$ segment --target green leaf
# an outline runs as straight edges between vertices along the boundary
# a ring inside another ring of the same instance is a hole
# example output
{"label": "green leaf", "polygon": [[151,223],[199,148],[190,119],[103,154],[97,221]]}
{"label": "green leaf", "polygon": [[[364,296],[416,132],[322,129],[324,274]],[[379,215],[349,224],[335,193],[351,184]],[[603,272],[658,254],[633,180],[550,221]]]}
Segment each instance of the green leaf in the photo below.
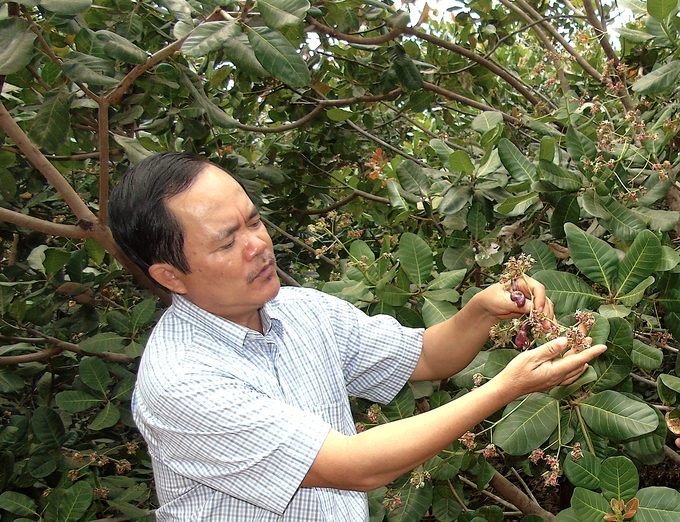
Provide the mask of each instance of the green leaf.
{"label": "green leaf", "polygon": [[22,516],[39,516],[36,511],[37,507],[34,501],[29,497],[20,493],[12,491],[5,491],[0,496],[0,508],[1,508],[15,515]]}
{"label": "green leaf", "polygon": [[565,237],[564,226],[567,223],[578,224],[580,217],[580,207],[577,196],[572,195],[566,195],[561,197],[554,209],[553,214],[550,220],[550,227],[552,235],[555,239],[559,239]]}
{"label": "green leaf", "polygon": [[288,25],[295,25],[302,22],[310,6],[308,0],[258,0],[257,5],[261,15],[268,26],[273,29],[280,29]]}
{"label": "green leaf", "polygon": [[99,333],[89,338],[84,340],[79,343],[80,348],[86,352],[92,353],[113,352],[120,352],[123,346],[123,338],[111,332],[105,332],[103,333]]}
{"label": "green leaf", "polygon": [[57,509],[57,522],[74,522],[83,516],[92,503],[93,499],[93,491],[91,485],[84,481],[75,482],[72,487],[65,491]]}
{"label": "green leaf", "polygon": [[146,299],[135,305],[130,314],[131,329],[133,332],[140,328],[144,327],[146,325],[152,320],[156,310],[156,299]]}
{"label": "green leaf", "polygon": [[583,451],[583,455],[576,461],[569,455],[565,459],[563,469],[566,476],[574,486],[594,490],[599,487],[600,479],[600,460],[594,455],[587,451]]}
{"label": "green leaf", "polygon": [[653,409],[645,404],[638,402],[612,390],[606,390],[585,399],[578,406],[586,423],[597,433],[606,437],[622,440],[643,435],[654,431],[658,424],[658,419]]}
{"label": "green leaf", "polygon": [[498,145],[498,151],[502,164],[514,179],[521,182],[528,180],[534,181],[538,180],[538,175],[534,166],[519,150],[510,140],[503,138]]}
{"label": "green leaf", "polygon": [[12,393],[20,390],[26,386],[26,381],[19,375],[8,368],[2,367],[0,365],[0,392],[5,393]]}
{"label": "green leaf", "polygon": [[408,275],[411,282],[419,286],[424,285],[430,277],[432,271],[434,258],[432,251],[425,241],[416,235],[408,232],[403,234],[400,240],[397,256],[402,266]]}
{"label": "green leaf", "polygon": [[543,174],[543,178],[561,189],[568,191],[576,191],[583,188],[583,183],[581,177],[576,173],[565,169],[551,162],[540,160],[539,163],[540,168]]}
{"label": "green leaf", "polygon": [[121,414],[120,410],[112,402],[108,402],[105,406],[89,424],[89,429],[93,431],[100,431],[115,425],[120,418]]}
{"label": "green leaf", "polygon": [[654,38],[654,36],[647,33],[643,31],[632,29],[624,27],[614,28],[614,30],[620,34],[623,38],[630,42],[635,43],[645,43]]}
{"label": "green leaf", "polygon": [[511,455],[523,455],[539,447],[546,441],[558,425],[559,403],[549,396],[541,393],[533,393],[521,404],[516,401],[507,406],[504,413],[505,418],[496,425],[493,439],[495,444]]}
{"label": "green leaf", "polygon": [[23,69],[31,60],[33,56],[33,44],[37,36],[30,28],[28,22],[23,18],[16,17],[0,20],[0,75],[8,75],[13,74]]}
{"label": "green leaf", "polygon": [[637,339],[634,339],[633,344],[633,350],[631,354],[631,358],[634,365],[639,367],[649,372],[656,370],[660,366],[663,361],[663,352],[658,348],[648,345]]}
{"label": "green leaf", "polygon": [[632,86],[632,90],[642,95],[659,94],[676,85],[677,79],[680,72],[680,61],[675,60],[654,70],[650,73],[638,79]]}
{"label": "green leaf", "polygon": [[644,296],[646,289],[652,285],[655,281],[654,277],[650,276],[641,282],[632,290],[627,294],[620,297],[620,301],[624,306],[628,307],[632,307],[642,300]]}
{"label": "green leaf", "polygon": [[37,115],[31,125],[29,136],[35,145],[54,153],[66,140],[70,129],[70,116],[69,112],[72,96],[66,87],[62,86],[61,88],[52,90],[46,93]]}
{"label": "green leaf", "polygon": [[416,405],[414,395],[411,388],[407,383],[390,403],[382,408],[382,413],[389,421],[393,421],[413,416]]}
{"label": "green leaf", "polygon": [[240,25],[235,21],[223,21],[205,22],[198,26],[187,38],[184,42],[181,47],[182,52],[187,56],[192,57],[199,57],[204,56],[223,45],[225,41],[241,33]]}
{"label": "green leaf", "polygon": [[101,403],[102,399],[95,398],[83,391],[77,390],[66,390],[68,391],[58,392],[55,398],[56,403],[59,408],[68,412],[75,413],[81,412]]}
{"label": "green leaf", "polygon": [[494,210],[504,215],[512,217],[522,215],[532,206],[540,200],[537,193],[532,191],[526,194],[518,196],[512,196],[507,198],[500,204],[495,207]]}
{"label": "green leaf", "polygon": [[639,207],[634,209],[631,209],[641,220],[645,222],[647,227],[654,232],[672,230],[678,222],[680,218],[680,213],[673,211],[646,208],[644,207]]}
{"label": "green leaf", "polygon": [[614,290],[614,282],[619,266],[618,256],[613,248],[605,242],[583,231],[573,223],[566,223],[564,227],[567,237],[570,255],[578,269],[588,278],[606,288],[611,294]]}
{"label": "green leaf", "polygon": [[440,214],[449,215],[455,214],[461,210],[470,200],[472,196],[472,189],[466,185],[454,185],[452,184],[446,191],[438,208]]}
{"label": "green leaf", "polygon": [[332,108],[326,111],[327,116],[330,120],[340,122],[344,121],[352,117],[354,113],[348,110],[339,108]]}
{"label": "green leaf", "polygon": [[640,502],[640,506],[635,516],[635,522],[676,522],[680,511],[680,492],[671,488],[663,487],[648,487],[639,491],[636,496]]}
{"label": "green leaf", "polygon": [[35,478],[43,478],[48,476],[54,472],[57,468],[57,456],[51,453],[42,453],[38,454],[32,455],[28,462],[28,470],[31,476]]}
{"label": "green leaf", "polygon": [[31,424],[34,432],[43,443],[45,448],[60,448],[66,438],[66,434],[64,426],[58,413],[50,407],[44,406],[40,406],[35,411]]}
{"label": "green leaf", "polygon": [[612,512],[609,502],[600,494],[578,486],[574,491],[571,500],[571,505],[577,517],[579,522],[602,522],[604,517]]}
{"label": "green leaf", "polygon": [[600,471],[600,487],[604,496],[607,500],[615,499],[627,502],[636,496],[639,486],[639,477],[637,469],[632,461],[626,457],[622,456],[615,456],[606,459],[602,464]]}
{"label": "green leaf", "polygon": [[148,150],[142,145],[138,139],[125,137],[121,135],[115,134],[113,137],[116,142],[124,148],[126,157],[130,162],[133,165],[142,161],[146,158],[154,154],[153,152]]}
{"label": "green leaf", "polygon": [[405,51],[401,45],[394,44],[389,47],[387,53],[392,62],[392,68],[394,71],[397,81],[403,85],[407,89],[411,91],[416,91],[423,88],[423,80],[419,70],[411,58]]}
{"label": "green leaf", "polygon": [[535,273],[533,277],[545,286],[548,295],[555,305],[555,313],[562,314],[570,313],[577,309],[583,309],[592,310],[597,302],[603,300],[598,294],[578,276],[571,273],[547,270]]}
{"label": "green leaf", "polygon": [[226,41],[223,45],[226,57],[230,61],[236,66],[238,70],[252,77],[265,77],[270,75],[262,66],[257,59],[248,40],[247,34],[241,34]]}
{"label": "green leaf", "polygon": [[670,312],[680,312],[680,289],[676,288],[671,288],[658,301]]}
{"label": "green leaf", "polygon": [[612,198],[603,200],[603,205],[609,214],[607,218],[598,219],[600,223],[619,239],[628,240],[633,240],[640,232],[646,228],[646,223],[639,215],[622,205]]}
{"label": "green leaf", "polygon": [[502,113],[497,111],[485,111],[476,116],[473,120],[471,125],[472,129],[482,134],[483,134],[490,130],[495,128],[504,121]]}
{"label": "green leaf", "polygon": [[544,242],[534,238],[523,245],[523,252],[532,256],[536,262],[533,266],[530,272],[532,274],[542,270],[557,270],[557,260],[554,251]]}
{"label": "green leaf", "polygon": [[677,0],[647,0],[647,12],[653,17],[662,22],[678,5]]}
{"label": "green leaf", "polygon": [[75,15],[86,12],[91,6],[91,0],[40,0],[38,3],[47,10],[60,15]]}
{"label": "green leaf", "polygon": [[376,297],[388,305],[393,306],[402,306],[407,303],[411,295],[411,293],[391,284],[379,284],[376,287],[375,291],[376,293]]}
{"label": "green leaf", "polygon": [[454,288],[462,282],[466,275],[467,271],[463,269],[448,271],[440,273],[428,286],[428,290],[433,290]]}
{"label": "green leaf", "polygon": [[140,64],[145,63],[148,57],[147,53],[122,36],[107,30],[101,30],[96,32],[96,38],[103,44],[105,53],[114,58],[130,64]]}
{"label": "green leaf", "polygon": [[623,295],[630,291],[655,271],[658,260],[661,255],[661,245],[659,240],[654,233],[648,230],[644,230],[637,235],[630,248],[619,265],[617,281],[618,285],[617,297]]}
{"label": "green leaf", "polygon": [[425,294],[423,297],[424,301],[422,310],[422,314],[426,327],[434,326],[452,317],[457,311],[456,307],[449,302],[432,299]]}
{"label": "green leaf", "polygon": [[628,353],[618,346],[610,346],[606,352],[590,363],[592,367],[596,370],[598,377],[590,389],[590,391],[598,392],[610,389],[621,383],[624,379],[628,378],[633,366],[632,361]]}
{"label": "green leaf", "polygon": [[575,513],[574,509],[570,507],[570,508],[561,511],[555,516],[554,522],[580,522]]}
{"label": "green leaf", "polygon": [[430,192],[430,188],[428,178],[422,168],[414,162],[410,161],[403,161],[398,166],[396,170],[399,182],[404,190],[419,196],[427,196]]}
{"label": "green leaf", "polygon": [[566,135],[566,144],[567,150],[572,159],[581,165],[583,158],[594,160],[597,155],[597,148],[594,142],[574,127],[570,125],[568,128]]}
{"label": "green leaf", "polygon": [[469,154],[465,151],[457,150],[449,156],[449,160],[448,162],[450,167],[453,172],[462,172],[467,175],[471,175],[474,171],[475,167],[470,158]]}
{"label": "green leaf", "polygon": [[289,41],[278,31],[264,27],[253,28],[247,27],[247,34],[254,53],[262,67],[273,76],[282,82],[292,87],[302,87],[311,83],[311,77],[306,64]]}
{"label": "green leaf", "polygon": [[[201,81],[199,77],[187,68],[182,68],[182,73],[180,78],[183,85],[187,87],[198,104],[205,112],[210,121],[214,124],[224,128],[233,128],[239,123],[214,103],[208,97],[200,86]],[[198,88],[195,83],[199,84]]]}
{"label": "green leaf", "polygon": [[81,362],[79,366],[80,377],[84,384],[93,390],[97,391],[101,397],[106,395],[106,391],[110,385],[112,380],[105,362],[97,357],[86,357]]}

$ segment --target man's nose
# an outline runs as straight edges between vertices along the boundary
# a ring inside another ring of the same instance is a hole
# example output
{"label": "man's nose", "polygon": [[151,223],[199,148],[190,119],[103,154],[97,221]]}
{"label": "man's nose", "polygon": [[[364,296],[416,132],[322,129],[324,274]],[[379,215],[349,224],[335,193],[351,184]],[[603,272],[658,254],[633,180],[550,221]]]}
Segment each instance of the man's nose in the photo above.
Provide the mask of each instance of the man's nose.
{"label": "man's nose", "polygon": [[256,257],[262,253],[266,246],[266,241],[257,234],[249,231],[244,233],[244,256],[246,260],[250,260]]}

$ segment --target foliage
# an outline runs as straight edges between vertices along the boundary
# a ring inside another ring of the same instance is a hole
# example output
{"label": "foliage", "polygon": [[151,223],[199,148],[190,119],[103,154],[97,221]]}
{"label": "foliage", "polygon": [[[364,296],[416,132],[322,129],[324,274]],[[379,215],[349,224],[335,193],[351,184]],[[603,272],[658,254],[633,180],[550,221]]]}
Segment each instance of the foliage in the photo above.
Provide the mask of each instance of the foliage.
{"label": "foliage", "polygon": [[[525,251],[537,260],[530,274],[546,286],[563,328],[574,325],[576,309],[596,312],[592,340],[610,347],[575,384],[521,398],[407,476],[370,494],[372,520],[417,521],[430,511],[440,521],[502,520],[498,506],[480,506],[476,498],[487,483],[501,491],[505,465],[544,479],[545,487],[576,487],[555,521],[628,520],[672,520],[679,509],[680,494],[668,488],[639,488],[637,466],[665,459],[666,422],[658,402],[677,411],[680,382],[672,337],[680,338],[680,256],[678,252],[678,74],[678,4],[664,0],[629,3],[635,20],[618,29],[619,42],[610,42],[612,4],[463,1],[434,18],[427,7],[416,24],[397,6],[373,0],[310,3],[306,0],[191,1],[25,0],[0,4],[0,220],[5,257],[0,278],[2,425],[0,429],[0,503],[4,520],[94,520],[109,517],[149,518],[155,503],[149,458],[130,416],[129,403],[137,361],[166,296],[123,257],[107,228],[108,189],[128,166],[159,150],[199,152],[240,178],[260,205],[275,240],[280,274],[286,283],[312,286],[352,302],[371,314],[386,313],[413,327],[430,326],[450,317],[482,287],[497,280],[507,259]],[[467,369],[445,382],[408,385],[389,406],[354,402],[357,420],[364,428],[412,415],[456,398],[500,372],[517,351],[490,343]],[[525,521],[552,518],[535,505],[526,511]],[[505,489],[509,501],[518,502],[517,490]]]}

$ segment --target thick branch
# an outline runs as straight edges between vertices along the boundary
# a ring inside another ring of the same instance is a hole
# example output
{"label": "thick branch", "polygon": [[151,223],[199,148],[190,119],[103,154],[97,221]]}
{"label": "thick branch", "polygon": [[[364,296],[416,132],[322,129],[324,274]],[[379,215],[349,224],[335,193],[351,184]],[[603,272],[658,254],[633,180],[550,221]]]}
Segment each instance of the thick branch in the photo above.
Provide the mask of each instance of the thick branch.
{"label": "thick branch", "polygon": [[[562,90],[564,95],[566,95],[570,88],[563,67],[562,62],[556,50],[542,29],[537,25],[533,25],[533,30],[546,48],[552,55],[552,60],[559,77]],[[534,22],[532,18],[508,0],[500,0],[501,3],[524,19],[529,24],[533,24]]]}
{"label": "thick branch", "polygon": [[307,16],[306,20],[318,31],[322,32],[329,35],[344,41],[351,43],[367,45],[379,45],[394,40],[404,32],[404,28],[394,28],[387,33],[376,37],[367,37],[345,34],[331,27],[325,25],[315,19],[311,16]]}
{"label": "thick branch", "polygon": [[556,518],[553,514],[545,510],[539,505],[533,502],[518,488],[496,471],[489,484],[496,489],[500,494],[518,508],[525,515],[534,514],[544,518],[549,522],[553,522]]}
{"label": "thick branch", "polygon": [[476,62],[489,70],[504,80],[513,87],[533,105],[538,105],[539,101],[528,89],[511,74],[491,61],[461,46],[454,44],[443,39],[429,34],[421,30],[413,28],[404,28],[404,34],[410,34],[441,47],[449,50]]}
{"label": "thick branch", "polygon": [[100,100],[98,113],[99,117],[98,127],[99,131],[99,142],[100,162],[99,167],[100,171],[99,180],[99,224],[106,228],[108,221],[108,211],[109,179],[109,129],[108,110],[109,106],[107,98]]}
{"label": "thick branch", "polygon": [[39,352],[28,354],[13,356],[0,356],[0,366],[5,366],[23,364],[31,362],[37,362],[47,360],[60,354],[64,349],[64,348],[54,345],[47,349]]}
{"label": "thick branch", "polygon": [[7,222],[39,232],[41,232],[49,235],[81,239],[92,238],[95,236],[90,229],[74,225],[68,225],[50,222],[7,209],[0,207],[0,219]]}
{"label": "thick branch", "polygon": [[47,180],[57,191],[79,219],[87,221],[94,221],[96,218],[80,197],[66,180],[35,146],[31,143],[28,137],[13,119],[0,100],[0,127],[6,132],[9,137],[29,160],[43,175]]}
{"label": "thick branch", "polygon": [[[45,158],[49,161],[79,161],[87,159],[96,159],[100,157],[100,153],[98,151],[94,152],[68,155],[45,155]],[[4,145],[0,145],[0,150],[7,151],[16,154],[21,154],[20,150],[14,147]],[[124,152],[124,149],[114,149],[109,151],[116,154]]]}
{"label": "thick branch", "polygon": [[[602,75],[588,62],[583,57],[579,52],[574,49],[552,24],[546,21],[542,22],[542,24],[546,29],[564,48],[570,54],[575,57],[578,64],[591,76],[598,81],[602,81]],[[522,7],[523,10],[538,19],[543,18],[535,9],[524,0],[515,0],[515,3]]]}
{"label": "thick branch", "polygon": [[264,127],[240,124],[236,125],[238,129],[250,132],[265,133],[280,133],[300,127],[310,121],[325,109],[324,105],[319,104],[305,116],[294,122],[276,127]]}
{"label": "thick branch", "polygon": [[498,109],[470,99],[442,87],[428,82],[424,82],[423,87],[425,89],[439,94],[447,98],[477,109],[483,111],[493,111],[498,112],[503,115],[504,119],[510,123],[517,125],[521,125],[521,120],[513,116],[506,114]]}

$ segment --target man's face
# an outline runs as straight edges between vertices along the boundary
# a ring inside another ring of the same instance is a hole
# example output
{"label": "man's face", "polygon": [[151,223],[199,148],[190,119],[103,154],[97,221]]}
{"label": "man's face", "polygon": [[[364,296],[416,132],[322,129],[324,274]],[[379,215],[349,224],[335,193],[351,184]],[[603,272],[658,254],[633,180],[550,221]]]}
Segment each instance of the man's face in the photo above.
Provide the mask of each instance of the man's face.
{"label": "man's face", "polygon": [[169,209],[177,218],[182,228],[184,237],[184,250],[191,272],[185,275],[175,269],[173,273],[175,288],[168,287],[203,309],[239,324],[253,328],[259,324],[258,309],[278,294],[279,287],[272,242],[255,207],[241,187],[232,177],[214,165],[207,165],[187,190],[169,199],[167,203]]}

